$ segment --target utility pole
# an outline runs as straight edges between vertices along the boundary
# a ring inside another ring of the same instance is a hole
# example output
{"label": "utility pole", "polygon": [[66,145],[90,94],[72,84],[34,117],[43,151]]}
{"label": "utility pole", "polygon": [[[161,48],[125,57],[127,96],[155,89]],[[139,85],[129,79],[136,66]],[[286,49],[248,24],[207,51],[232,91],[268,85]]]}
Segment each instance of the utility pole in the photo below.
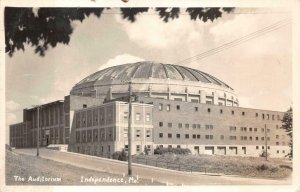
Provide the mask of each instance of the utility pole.
{"label": "utility pole", "polygon": [[131,163],[132,165],[131,149],[132,145],[131,147],[131,134],[132,136],[131,132],[132,110],[132,89],[131,80],[129,83],[129,105],[128,122],[128,175],[131,176],[132,174],[132,168]]}
{"label": "utility pole", "polygon": [[40,127],[39,122],[39,110],[40,106],[37,106],[37,152],[36,156],[39,157],[39,125]]}
{"label": "utility pole", "polygon": [[265,157],[267,162],[268,160],[268,149],[267,136],[267,128],[265,123],[265,146],[266,150],[265,150],[266,152]]}

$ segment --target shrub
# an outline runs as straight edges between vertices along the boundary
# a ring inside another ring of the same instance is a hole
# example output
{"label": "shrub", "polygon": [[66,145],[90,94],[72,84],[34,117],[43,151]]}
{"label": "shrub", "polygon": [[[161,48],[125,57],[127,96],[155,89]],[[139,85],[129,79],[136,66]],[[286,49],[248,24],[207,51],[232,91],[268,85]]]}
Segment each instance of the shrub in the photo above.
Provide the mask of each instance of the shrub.
{"label": "shrub", "polygon": [[270,155],[270,153],[266,153],[266,151],[264,149],[260,155],[260,157],[266,157],[266,154],[268,158]]}
{"label": "shrub", "polygon": [[259,165],[255,168],[259,171],[264,171],[270,169],[268,165],[264,164],[260,165]]}
{"label": "shrub", "polygon": [[117,151],[113,153],[112,158],[118,160],[123,161],[127,161],[128,157],[124,149],[121,151]]}
{"label": "shrub", "polygon": [[186,148],[167,148],[159,147],[157,146],[155,150],[154,148],[154,154],[162,155],[168,153],[168,154],[172,154],[187,155],[191,153],[190,149]]}

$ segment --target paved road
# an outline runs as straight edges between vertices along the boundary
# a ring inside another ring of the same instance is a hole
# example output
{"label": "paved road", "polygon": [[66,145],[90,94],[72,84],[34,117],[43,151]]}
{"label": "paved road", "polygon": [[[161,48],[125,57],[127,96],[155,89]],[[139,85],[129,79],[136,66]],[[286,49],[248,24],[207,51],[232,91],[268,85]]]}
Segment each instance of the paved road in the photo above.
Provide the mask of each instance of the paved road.
{"label": "paved road", "polygon": [[[133,163],[132,165],[133,175],[136,176],[140,177],[138,178],[153,179],[156,181],[170,185],[192,185],[215,184],[224,184],[253,185],[251,184],[259,185],[263,184],[268,185],[274,185],[291,184],[291,178],[284,180],[257,179],[251,178],[246,178],[230,176],[217,176],[205,175],[198,173],[190,173],[172,170],[137,164]],[[74,153],[57,151],[40,148],[40,157],[68,164],[75,166],[98,171],[102,172],[106,172],[118,174],[122,175],[127,173],[127,162],[124,162],[97,157]],[[36,149],[15,149],[14,152],[32,155],[36,155]]]}

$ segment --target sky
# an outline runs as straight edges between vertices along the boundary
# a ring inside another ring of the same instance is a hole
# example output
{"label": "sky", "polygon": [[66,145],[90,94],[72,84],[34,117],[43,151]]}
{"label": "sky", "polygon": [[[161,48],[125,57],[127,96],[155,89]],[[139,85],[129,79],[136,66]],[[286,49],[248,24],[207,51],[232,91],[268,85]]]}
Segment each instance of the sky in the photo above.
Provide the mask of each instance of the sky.
{"label": "sky", "polygon": [[22,110],[31,106],[63,99],[75,84],[88,75],[106,67],[145,60],[171,64],[175,63],[197,69],[208,73],[223,81],[232,87],[238,96],[241,107],[253,108],[280,111],[286,111],[292,104],[292,40],[291,25],[286,25],[260,36],[199,60],[187,63],[178,63],[178,62],[218,47],[290,17],[289,13],[283,10],[267,9],[241,9],[237,8],[235,13],[225,14],[213,22],[192,21],[187,14],[180,15],[179,19],[166,23],[161,20],[157,14],[150,12],[138,16],[136,22],[132,23],[122,18],[117,9],[104,12],[100,19],[94,16],[87,17],[82,23],[78,22],[71,23],[74,29],[69,45],[60,45],[47,51],[44,57],[34,54],[33,48],[27,46],[24,52],[18,50],[13,57],[6,56],[6,128],[9,124],[22,122]]}

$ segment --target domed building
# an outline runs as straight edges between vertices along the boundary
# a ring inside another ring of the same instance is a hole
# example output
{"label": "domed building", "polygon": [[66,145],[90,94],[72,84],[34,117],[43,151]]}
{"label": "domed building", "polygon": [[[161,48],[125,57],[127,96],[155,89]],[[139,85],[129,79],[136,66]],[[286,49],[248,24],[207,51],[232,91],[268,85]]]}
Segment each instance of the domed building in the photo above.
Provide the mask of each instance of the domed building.
{"label": "domed building", "polygon": [[98,98],[103,101],[109,94],[110,99],[122,97],[128,95],[128,85],[131,81],[133,92],[139,96],[164,99],[191,102],[230,106],[238,106],[238,99],[232,88],[222,81],[211,75],[198,70],[182,66],[176,65],[158,63],[148,62],[139,62],[135,63],[120,65],[104,69],[88,76],[75,85],[69,94],[73,95],[86,96]]}
{"label": "domed building", "polygon": [[[68,146],[68,151],[85,154],[111,158],[113,153],[117,151],[128,150],[128,124],[131,122],[132,154],[140,154],[146,151],[151,154],[157,147],[180,148],[188,148],[194,155],[203,154],[230,155],[235,156],[259,156],[264,152],[270,153],[270,157],[285,157],[289,149],[289,139],[284,130],[280,129],[283,112],[245,108],[239,107],[239,100],[233,89],[221,80],[207,73],[194,69],[177,65],[148,62],[136,62],[138,63],[124,64],[104,69],[90,75],[74,85],[70,92],[64,99],[45,104],[41,106],[23,110],[23,122],[10,126],[10,145],[18,148],[27,147],[35,147],[37,143],[37,130],[40,129],[40,138],[39,145],[43,147],[62,144]],[[130,120],[128,100],[130,86],[137,99],[132,103],[131,118]]]}

